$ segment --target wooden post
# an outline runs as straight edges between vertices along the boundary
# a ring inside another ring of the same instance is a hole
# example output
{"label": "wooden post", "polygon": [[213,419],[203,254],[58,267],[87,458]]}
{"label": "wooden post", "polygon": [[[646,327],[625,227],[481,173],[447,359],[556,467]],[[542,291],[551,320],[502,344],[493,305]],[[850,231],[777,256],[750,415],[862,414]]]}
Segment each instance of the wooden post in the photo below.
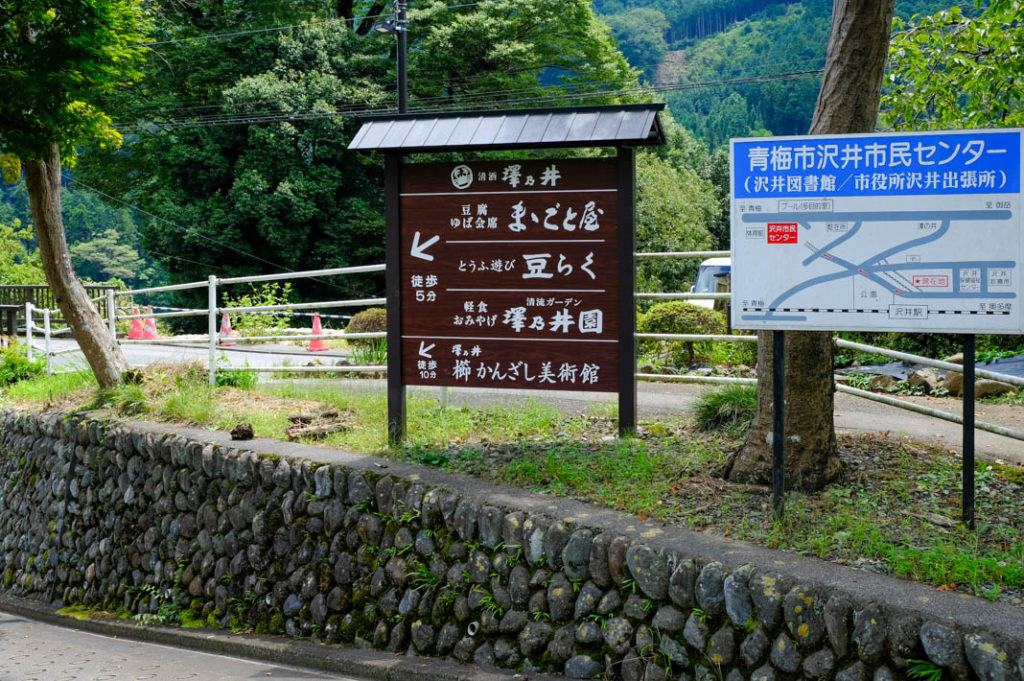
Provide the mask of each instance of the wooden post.
{"label": "wooden post", "polygon": [[386,237],[386,296],[387,342],[388,346],[387,359],[388,439],[391,447],[400,446],[405,437],[406,427],[406,391],[403,379],[401,304],[401,250],[400,227],[400,172],[402,161],[399,155],[389,154],[385,157]]}

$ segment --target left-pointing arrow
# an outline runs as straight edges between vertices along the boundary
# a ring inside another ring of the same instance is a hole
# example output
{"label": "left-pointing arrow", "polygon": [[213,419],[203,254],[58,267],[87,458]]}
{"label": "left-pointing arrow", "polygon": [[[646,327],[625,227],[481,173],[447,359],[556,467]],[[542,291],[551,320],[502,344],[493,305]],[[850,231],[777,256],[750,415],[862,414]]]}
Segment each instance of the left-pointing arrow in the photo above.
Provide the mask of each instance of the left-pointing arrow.
{"label": "left-pointing arrow", "polygon": [[425,253],[427,249],[440,240],[440,237],[436,235],[421,243],[420,241],[421,233],[417,230],[414,235],[411,251],[411,256],[429,261],[433,261],[435,256]]}
{"label": "left-pointing arrow", "polygon": [[423,341],[421,341],[419,349],[419,355],[429,359],[433,357],[430,353],[436,346],[436,344],[432,344],[428,345]]}

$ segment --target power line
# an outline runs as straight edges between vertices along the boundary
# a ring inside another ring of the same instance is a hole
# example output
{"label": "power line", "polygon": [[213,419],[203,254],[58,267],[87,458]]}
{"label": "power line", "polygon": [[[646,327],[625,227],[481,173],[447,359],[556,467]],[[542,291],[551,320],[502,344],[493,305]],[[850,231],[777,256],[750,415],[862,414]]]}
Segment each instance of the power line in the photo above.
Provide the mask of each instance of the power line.
{"label": "power line", "polygon": [[212,267],[211,263],[202,263],[192,260],[159,252],[151,249],[146,249],[146,252],[150,255],[156,256],[173,260],[183,262],[202,267]]}
{"label": "power line", "polygon": [[[367,15],[357,18],[348,19],[340,17],[330,17],[319,19],[312,19],[301,23],[209,34],[190,37],[138,43],[128,46],[131,47],[152,47],[193,42],[207,40],[230,39],[245,36],[290,30],[307,26],[340,22],[345,23],[357,20],[361,22],[394,16],[392,12],[373,15]],[[487,4],[486,0],[464,3],[453,5],[447,5],[444,9],[457,9]],[[493,4],[508,0],[494,0]]]}
{"label": "power line", "polygon": [[[329,18],[318,20],[312,20],[299,24],[295,24],[244,30],[214,34],[209,34],[198,36],[134,44],[130,47],[154,47],[166,45],[188,43],[206,40],[228,39],[266,33],[285,31],[305,26],[331,23],[339,21],[343,22],[347,20],[340,18]],[[369,19],[378,17],[365,17]]]}
{"label": "power line", "polygon": [[[576,91],[543,96],[514,99],[503,99],[495,103],[503,106],[528,107],[570,101],[614,97],[645,96],[667,92],[717,88],[774,82],[820,76],[823,72],[822,68],[776,73],[762,74],[726,79],[657,86],[644,86],[615,90]],[[150,126],[168,130],[199,127],[217,127],[231,125],[243,125],[312,120],[352,116],[358,114],[365,116],[392,113],[394,108],[372,108],[366,104],[354,104],[329,111],[271,111],[251,113],[234,113],[188,119],[153,121],[122,127],[122,132],[143,130]],[[523,89],[468,94],[462,97],[460,102],[453,105],[431,106],[434,102],[448,101],[445,97],[427,98],[419,101],[412,109],[416,113],[442,113],[465,110],[478,105],[481,98],[491,101],[503,95],[527,91]]]}

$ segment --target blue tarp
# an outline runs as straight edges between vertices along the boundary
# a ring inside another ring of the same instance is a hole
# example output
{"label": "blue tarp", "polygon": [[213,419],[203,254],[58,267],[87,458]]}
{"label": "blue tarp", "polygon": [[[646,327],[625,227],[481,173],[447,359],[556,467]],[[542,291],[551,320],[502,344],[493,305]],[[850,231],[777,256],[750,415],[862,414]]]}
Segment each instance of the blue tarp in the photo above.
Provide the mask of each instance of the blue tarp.
{"label": "blue tarp", "polygon": [[[844,370],[844,374],[863,373],[893,376],[904,381],[910,371],[922,369],[923,365],[906,363],[899,361],[881,365],[862,366],[856,369],[849,368]],[[1000,359],[987,363],[980,362],[976,363],[976,368],[1024,378],[1024,354],[1008,358]],[[940,374],[946,373],[940,370]]]}

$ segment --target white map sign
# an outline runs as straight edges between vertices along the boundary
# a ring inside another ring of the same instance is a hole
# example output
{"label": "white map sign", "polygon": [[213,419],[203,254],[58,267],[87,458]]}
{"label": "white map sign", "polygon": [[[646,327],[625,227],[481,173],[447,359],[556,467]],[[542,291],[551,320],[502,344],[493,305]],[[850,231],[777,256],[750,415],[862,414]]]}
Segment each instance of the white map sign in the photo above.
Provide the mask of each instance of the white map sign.
{"label": "white map sign", "polygon": [[732,326],[739,329],[906,331],[958,333],[1023,333],[1021,304],[1024,293],[1024,244],[1021,212],[1022,130],[988,130],[742,139],[731,141]]}

